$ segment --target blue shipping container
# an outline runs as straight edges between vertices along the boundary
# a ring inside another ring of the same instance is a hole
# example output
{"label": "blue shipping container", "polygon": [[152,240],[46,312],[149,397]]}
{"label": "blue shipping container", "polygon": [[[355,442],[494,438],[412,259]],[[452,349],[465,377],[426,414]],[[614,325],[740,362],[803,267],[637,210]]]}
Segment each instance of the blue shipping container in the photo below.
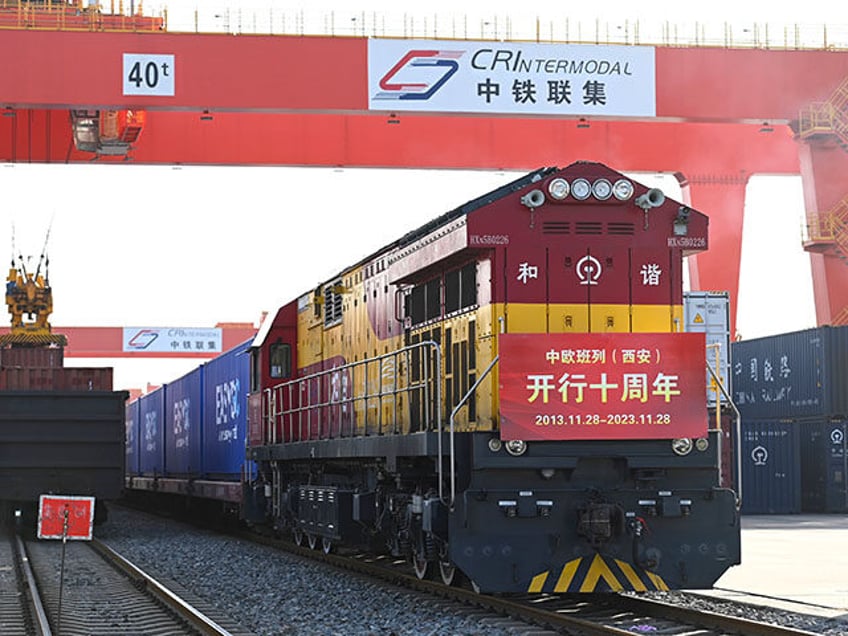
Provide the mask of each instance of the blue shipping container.
{"label": "blue shipping container", "polygon": [[245,445],[247,425],[247,395],[249,387],[250,358],[248,351],[251,340],[243,343],[207,363],[204,368],[203,470],[206,478],[237,479],[245,460]]}
{"label": "blue shipping container", "polygon": [[795,514],[801,512],[801,476],[799,430],[798,424],[770,421],[741,421],[742,514]]}
{"label": "blue shipping container", "polygon": [[127,475],[137,475],[139,472],[139,400],[126,404],[125,428],[126,462],[125,467]]}
{"label": "blue shipping container", "polygon": [[162,386],[154,391],[141,397],[139,401],[139,442],[140,446],[139,459],[139,474],[146,476],[161,476],[164,471],[164,402],[166,386]]}
{"label": "blue shipping container", "polygon": [[744,419],[788,419],[848,415],[848,327],[821,327],[764,338],[732,343],[733,377],[732,385],[734,399]]}
{"label": "blue shipping container", "polygon": [[201,463],[201,430],[203,414],[202,395],[203,367],[200,366],[167,385],[165,403],[165,474],[169,476],[189,476],[200,473]]}
{"label": "blue shipping container", "polygon": [[818,420],[799,423],[801,439],[802,497],[802,512],[848,513],[848,486],[845,479],[848,474],[848,421],[844,420],[826,421]]}

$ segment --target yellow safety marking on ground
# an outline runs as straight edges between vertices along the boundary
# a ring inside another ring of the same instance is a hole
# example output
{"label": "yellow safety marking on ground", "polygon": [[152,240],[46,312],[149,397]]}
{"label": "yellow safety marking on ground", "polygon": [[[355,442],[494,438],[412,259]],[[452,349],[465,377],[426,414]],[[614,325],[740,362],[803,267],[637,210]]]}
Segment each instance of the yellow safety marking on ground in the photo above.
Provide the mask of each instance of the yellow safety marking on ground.
{"label": "yellow safety marking on ground", "polygon": [[607,583],[612,591],[622,591],[624,588],[618,580],[600,555],[596,554],[582,585],[579,592],[590,592],[595,590],[598,582],[601,578]]}
{"label": "yellow safety marking on ground", "polygon": [[537,593],[541,592],[548,576],[549,572],[544,572],[533,577],[527,591],[530,593]]}
{"label": "yellow safety marking on ground", "polygon": [[619,560],[614,561],[624,574],[630,583],[634,591],[647,591],[647,587],[635,572],[630,564]]}
{"label": "yellow safety marking on ground", "polygon": [[668,591],[669,589],[667,585],[661,577],[651,572],[645,572],[654,585],[657,590],[662,591]]}
{"label": "yellow safety marking on ground", "polygon": [[578,558],[565,564],[565,565],[557,582],[554,591],[557,592],[565,592],[567,591],[582,560],[582,558]]}

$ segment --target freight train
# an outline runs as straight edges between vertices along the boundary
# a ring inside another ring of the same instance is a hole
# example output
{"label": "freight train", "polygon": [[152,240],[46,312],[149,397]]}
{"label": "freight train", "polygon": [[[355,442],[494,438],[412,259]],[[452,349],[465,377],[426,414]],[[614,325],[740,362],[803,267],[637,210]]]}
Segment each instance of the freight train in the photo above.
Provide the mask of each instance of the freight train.
{"label": "freight train", "polygon": [[125,476],[125,404],[129,393],[112,389],[112,368],[79,368],[64,366],[65,335],[53,333],[49,319],[53,306],[46,259],[43,255],[35,272],[27,272],[25,258],[13,259],[6,282],[5,299],[11,322],[11,328],[0,336],[0,526],[16,521],[32,527],[36,525],[40,495],[62,495],[95,497],[95,523],[103,521],[107,513],[104,503],[122,497]]}
{"label": "freight train", "polygon": [[177,494],[182,501],[225,503],[247,523],[265,526],[326,552],[341,544],[376,549],[409,561],[418,576],[469,583],[482,592],[514,593],[636,591],[710,587],[729,567],[740,562],[740,523],[736,493],[721,485],[721,435],[707,426],[704,334],[683,332],[683,258],[708,248],[708,217],[600,163],[578,162],[565,167],[538,169],[430,221],[283,305],[262,323],[255,339],[127,406],[129,490]]}

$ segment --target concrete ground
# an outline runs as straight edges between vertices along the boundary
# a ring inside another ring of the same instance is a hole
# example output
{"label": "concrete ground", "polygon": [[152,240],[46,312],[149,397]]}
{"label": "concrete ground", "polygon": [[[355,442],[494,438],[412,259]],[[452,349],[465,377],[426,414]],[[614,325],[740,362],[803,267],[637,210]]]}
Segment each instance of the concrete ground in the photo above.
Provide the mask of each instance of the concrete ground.
{"label": "concrete ground", "polygon": [[[785,606],[791,610],[830,616],[844,616],[848,620],[848,515],[758,515],[742,517],[742,532],[741,565],[732,567],[716,583],[715,595],[773,606]],[[794,603],[783,603],[778,599],[790,599]]]}

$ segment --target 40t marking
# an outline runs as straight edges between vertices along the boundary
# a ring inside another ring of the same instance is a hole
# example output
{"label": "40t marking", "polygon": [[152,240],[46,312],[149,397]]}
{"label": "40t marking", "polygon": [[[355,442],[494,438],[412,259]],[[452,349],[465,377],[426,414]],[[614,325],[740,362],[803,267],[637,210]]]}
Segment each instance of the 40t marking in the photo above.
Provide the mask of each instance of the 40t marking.
{"label": "40t marking", "polygon": [[124,53],[123,58],[123,95],[174,96],[175,92],[175,55],[153,54],[136,54]]}

